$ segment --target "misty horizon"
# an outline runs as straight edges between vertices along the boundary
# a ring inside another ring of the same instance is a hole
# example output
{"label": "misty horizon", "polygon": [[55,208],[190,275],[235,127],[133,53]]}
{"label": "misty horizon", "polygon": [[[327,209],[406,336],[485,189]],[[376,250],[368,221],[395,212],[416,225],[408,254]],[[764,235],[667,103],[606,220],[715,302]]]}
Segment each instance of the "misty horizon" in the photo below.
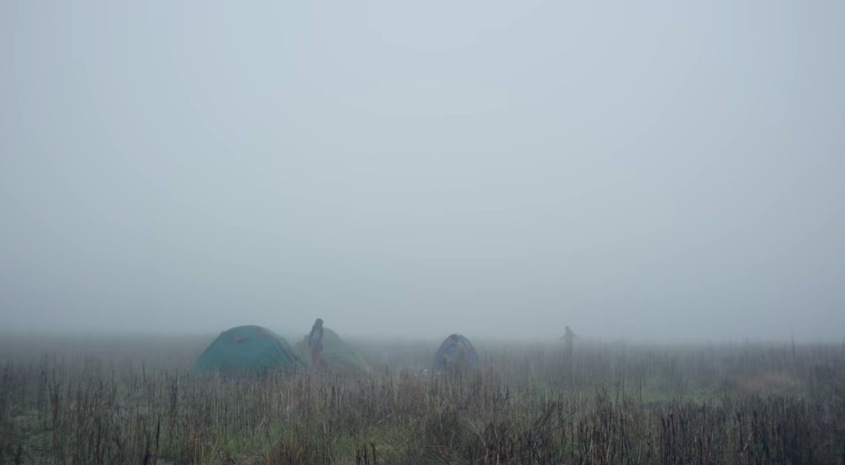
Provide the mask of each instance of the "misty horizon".
{"label": "misty horizon", "polygon": [[74,1],[0,4],[0,100],[0,329],[25,333],[216,333],[234,326],[257,324],[289,336],[307,333],[317,316],[343,336],[438,339],[456,331],[470,337],[550,341],[562,336],[566,324],[587,341],[844,341],[845,318],[845,3],[778,1],[587,5],[522,2],[396,4],[388,1],[324,5]]}

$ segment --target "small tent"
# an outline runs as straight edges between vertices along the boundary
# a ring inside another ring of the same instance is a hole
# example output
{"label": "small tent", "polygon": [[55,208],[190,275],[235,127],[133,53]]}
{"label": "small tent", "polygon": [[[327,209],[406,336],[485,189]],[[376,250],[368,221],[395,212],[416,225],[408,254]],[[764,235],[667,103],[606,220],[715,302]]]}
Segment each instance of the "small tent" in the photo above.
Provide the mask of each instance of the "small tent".
{"label": "small tent", "polygon": [[[357,372],[362,373],[367,373],[372,370],[366,360],[348,344],[340,338],[336,332],[324,326],[323,331],[323,349],[321,355],[322,362],[328,371],[347,373]],[[311,360],[311,354],[307,341],[308,337],[306,334],[305,338],[295,345],[301,356],[310,366]]]}
{"label": "small tent", "polygon": [[239,326],[223,332],[215,339],[201,355],[192,369],[192,373],[200,373],[219,372],[224,373],[247,372],[257,373],[305,367],[305,363],[291,347],[283,337],[268,329],[258,326]]}
{"label": "small tent", "polygon": [[434,357],[434,366],[437,371],[449,371],[477,367],[479,363],[480,359],[473,345],[467,338],[462,335],[455,333],[446,338],[441,344]]}

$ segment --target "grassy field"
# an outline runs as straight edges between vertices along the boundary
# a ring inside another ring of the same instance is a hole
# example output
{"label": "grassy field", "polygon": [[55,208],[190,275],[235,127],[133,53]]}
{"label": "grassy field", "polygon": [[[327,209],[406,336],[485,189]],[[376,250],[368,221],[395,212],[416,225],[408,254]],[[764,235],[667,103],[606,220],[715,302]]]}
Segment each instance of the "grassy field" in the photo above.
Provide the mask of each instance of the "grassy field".
{"label": "grassy field", "polygon": [[658,346],[610,344],[580,344],[567,364],[561,344],[535,345],[476,340],[484,367],[460,376],[419,375],[421,369],[428,368],[439,341],[398,342],[350,341],[374,367],[371,375],[284,373],[255,378],[190,377],[187,370],[212,338],[118,336],[37,338],[8,335],[0,341],[0,464],[675,464],[845,464],[845,345],[737,345]]}

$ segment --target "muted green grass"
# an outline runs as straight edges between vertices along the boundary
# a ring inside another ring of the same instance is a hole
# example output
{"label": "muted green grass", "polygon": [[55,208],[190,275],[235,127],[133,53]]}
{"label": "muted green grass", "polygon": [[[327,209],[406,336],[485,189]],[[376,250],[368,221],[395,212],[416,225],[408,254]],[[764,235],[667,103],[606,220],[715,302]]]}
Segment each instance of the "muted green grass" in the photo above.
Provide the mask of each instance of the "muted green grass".
{"label": "muted green grass", "polygon": [[436,342],[399,343],[352,341],[374,369],[369,375],[333,375],[302,372],[238,378],[188,376],[192,362],[211,339],[126,338],[114,339],[56,339],[39,344],[10,337],[0,342],[0,464],[25,463],[62,464],[313,464],[626,463],[839,464],[845,462],[845,348],[841,345],[809,345],[639,346],[603,344],[579,345],[570,363],[563,363],[562,346],[482,341],[476,344],[484,363],[481,369],[455,377],[418,375],[436,349]]}

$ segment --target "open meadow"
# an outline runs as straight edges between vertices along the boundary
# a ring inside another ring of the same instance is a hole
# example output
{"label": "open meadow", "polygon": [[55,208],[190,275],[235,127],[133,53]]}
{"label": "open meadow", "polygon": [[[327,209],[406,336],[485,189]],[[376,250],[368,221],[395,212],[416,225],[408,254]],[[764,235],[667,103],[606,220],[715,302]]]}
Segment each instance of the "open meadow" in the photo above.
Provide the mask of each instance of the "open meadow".
{"label": "open meadow", "polygon": [[682,346],[580,343],[568,362],[561,343],[532,344],[477,340],[483,367],[454,377],[426,373],[438,341],[386,341],[350,340],[374,369],[367,375],[312,373],[302,370],[257,377],[190,376],[191,365],[214,337],[110,336],[40,338],[8,335],[0,341],[0,464],[225,464],[230,465],[293,464],[845,464],[845,345],[738,344]]}

